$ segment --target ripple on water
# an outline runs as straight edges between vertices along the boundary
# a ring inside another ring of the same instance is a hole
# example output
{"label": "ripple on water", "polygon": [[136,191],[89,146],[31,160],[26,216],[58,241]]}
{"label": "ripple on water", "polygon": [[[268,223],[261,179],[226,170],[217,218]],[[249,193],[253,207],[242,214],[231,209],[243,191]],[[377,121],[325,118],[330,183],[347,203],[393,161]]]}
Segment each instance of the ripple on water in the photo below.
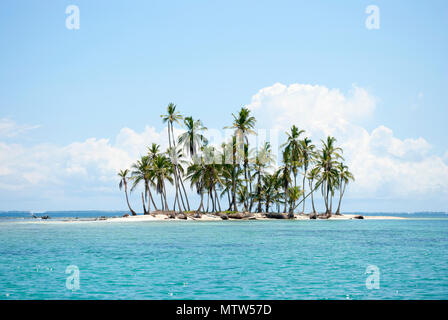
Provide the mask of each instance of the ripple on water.
{"label": "ripple on water", "polygon": [[[355,221],[315,221],[308,223],[301,221],[272,221],[227,223],[217,222],[189,224],[175,222],[111,224],[30,224],[9,222],[0,226],[0,299],[303,299],[448,299],[448,220],[422,220],[416,221],[396,220],[372,221]],[[80,290],[67,290],[65,268],[70,265],[77,265],[80,271]],[[366,267],[371,264],[378,266],[380,273],[380,290],[366,289]]]}

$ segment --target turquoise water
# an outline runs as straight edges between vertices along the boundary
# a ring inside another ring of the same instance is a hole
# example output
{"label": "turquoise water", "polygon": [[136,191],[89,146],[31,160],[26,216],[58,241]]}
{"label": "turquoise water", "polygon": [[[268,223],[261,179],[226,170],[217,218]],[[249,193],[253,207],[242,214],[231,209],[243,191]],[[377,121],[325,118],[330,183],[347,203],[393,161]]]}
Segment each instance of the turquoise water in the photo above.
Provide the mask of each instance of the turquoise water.
{"label": "turquoise water", "polygon": [[[448,299],[448,219],[411,220],[285,221],[233,221],[207,222],[183,221],[120,223],[98,222],[38,222],[0,221],[0,299]],[[373,264],[379,268],[380,288],[368,290],[366,286],[366,267]],[[80,270],[78,290],[66,289],[66,270],[68,265],[76,265]]]}

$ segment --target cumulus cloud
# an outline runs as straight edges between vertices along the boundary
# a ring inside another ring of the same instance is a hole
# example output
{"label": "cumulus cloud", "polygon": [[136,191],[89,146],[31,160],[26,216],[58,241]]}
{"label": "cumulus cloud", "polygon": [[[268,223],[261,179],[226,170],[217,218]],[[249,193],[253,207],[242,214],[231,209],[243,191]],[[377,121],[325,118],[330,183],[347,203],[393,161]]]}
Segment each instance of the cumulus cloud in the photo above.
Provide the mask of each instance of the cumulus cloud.
{"label": "cumulus cloud", "polygon": [[323,132],[326,134],[334,134],[338,131],[344,131],[350,121],[365,117],[371,114],[375,107],[375,98],[368,93],[365,89],[353,86],[348,95],[344,95],[339,89],[329,89],[324,86],[303,84],[292,84],[288,86],[280,83],[277,83],[272,86],[261,89],[258,93],[253,96],[251,102],[248,107],[256,112],[260,119],[260,126],[263,127],[284,130],[293,123],[302,128],[306,129],[310,133],[316,133]]}
{"label": "cumulus cloud", "polygon": [[153,142],[161,145],[161,150],[165,149],[168,144],[164,132],[158,132],[153,128],[148,126],[140,133],[128,128],[123,128],[118,134],[113,142],[109,139],[90,138],[82,142],[75,142],[62,147],[53,145],[41,144],[30,147],[25,147],[19,144],[10,144],[0,141],[0,189],[11,190],[19,190],[36,187],[55,186],[66,186],[72,184],[78,184],[83,181],[88,181],[92,188],[99,187],[95,184],[103,182],[110,185],[116,179],[116,174],[120,169],[129,168],[138,157],[146,153],[146,147]]}
{"label": "cumulus cloud", "polygon": [[373,114],[377,99],[365,89],[355,86],[346,95],[338,89],[329,89],[325,86],[302,84],[292,84],[288,86],[277,82],[272,86],[264,88],[254,95],[248,107],[254,112],[260,126],[285,131],[294,124],[307,131],[307,135],[312,137],[316,144],[321,139],[328,135],[337,137],[339,145],[343,146],[345,159],[355,176],[356,180],[352,185],[350,194],[354,197],[384,198],[405,197],[428,195],[432,193],[443,194],[448,194],[448,179],[447,152],[444,159],[430,154],[431,146],[423,137],[400,139],[394,136],[393,130],[382,125],[369,132],[358,123]]}
{"label": "cumulus cloud", "polygon": [[[355,136],[347,139],[341,143],[344,150],[344,155],[356,178],[356,181],[351,189],[351,195],[358,197],[387,198],[400,198],[430,196],[434,194],[448,194],[448,167],[441,158],[428,153],[430,148],[429,144],[423,138],[401,140],[393,136],[392,130],[381,126],[370,132],[360,127]],[[383,139],[379,139],[382,134],[386,135]]]}
{"label": "cumulus cloud", "polygon": [[[431,146],[423,137],[413,137],[401,138],[395,136],[393,130],[383,125],[379,125],[372,130],[367,130],[360,124],[374,113],[377,99],[365,89],[354,85],[348,93],[318,85],[297,84],[287,85],[277,83],[272,86],[261,89],[253,96],[249,107],[257,118],[258,137],[251,137],[261,144],[265,138],[270,140],[274,150],[279,146],[281,137],[274,132],[284,132],[293,124],[307,131],[307,135],[319,146],[319,140],[330,134],[338,138],[337,144],[344,148],[344,158],[357,179],[351,184],[347,198],[392,199],[409,199],[430,197],[435,194],[442,198],[448,194],[448,151],[441,156],[435,155]],[[101,190],[110,192],[116,188],[117,173],[118,169],[129,168],[134,161],[147,152],[147,146],[154,142],[160,144],[163,151],[168,145],[166,128],[159,131],[148,125],[140,133],[130,128],[122,128],[114,138],[95,137],[61,146],[42,144],[31,146],[9,143],[6,139],[36,127],[18,125],[10,120],[0,119],[0,190],[5,190],[15,194],[31,188],[36,189],[43,193],[60,196],[81,189],[95,195],[104,194]],[[226,138],[221,129],[210,129],[208,135],[212,144],[218,144]],[[178,136],[183,130],[176,129],[174,133]]]}
{"label": "cumulus cloud", "polygon": [[396,157],[403,158],[420,158],[426,155],[431,148],[431,146],[426,140],[421,137],[415,139],[407,138],[403,140],[394,137],[391,129],[384,126],[380,126],[373,130],[371,134],[371,143],[372,147],[378,155],[384,154],[388,154]]}

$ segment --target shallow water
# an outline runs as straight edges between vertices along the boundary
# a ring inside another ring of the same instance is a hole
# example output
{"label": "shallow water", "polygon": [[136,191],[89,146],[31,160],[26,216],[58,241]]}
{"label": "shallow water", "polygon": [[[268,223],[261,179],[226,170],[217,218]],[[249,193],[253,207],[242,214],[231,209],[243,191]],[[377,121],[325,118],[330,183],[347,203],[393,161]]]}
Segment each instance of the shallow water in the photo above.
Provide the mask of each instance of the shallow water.
{"label": "shallow water", "polygon": [[[230,221],[208,222],[182,221],[123,223],[93,222],[89,223],[37,223],[10,221],[0,221],[0,299],[448,299],[448,219],[417,220],[275,221]],[[78,291],[66,287],[66,268],[72,264],[80,269]],[[368,264],[379,267],[380,289],[367,289],[366,284]]]}

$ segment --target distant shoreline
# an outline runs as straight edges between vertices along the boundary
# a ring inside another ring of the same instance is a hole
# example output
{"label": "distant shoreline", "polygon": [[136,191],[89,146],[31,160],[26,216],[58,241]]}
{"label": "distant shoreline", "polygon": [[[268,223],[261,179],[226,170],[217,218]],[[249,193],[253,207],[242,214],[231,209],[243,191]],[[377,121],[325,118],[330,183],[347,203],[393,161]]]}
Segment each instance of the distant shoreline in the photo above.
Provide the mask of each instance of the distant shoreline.
{"label": "distant shoreline", "polygon": [[[136,216],[130,216],[126,218],[121,217],[130,212],[125,210],[113,210],[109,211],[103,210],[92,210],[78,211],[74,210],[58,211],[44,211],[40,212],[20,211],[16,210],[14,211],[0,211],[0,221],[9,222],[44,222],[93,222],[97,221],[118,222],[159,221],[181,221],[185,219],[169,219],[166,212],[161,211],[157,212],[153,211],[152,214],[157,216],[144,215],[138,212]],[[367,212],[357,211],[344,213],[342,216],[338,215],[334,215],[328,220],[347,220],[354,219],[354,216],[361,215],[366,220],[393,220],[406,219],[411,220],[418,219],[448,219],[448,214],[443,212],[414,212],[408,213],[404,212],[400,213],[388,212]],[[203,213],[203,218],[194,218],[196,211],[189,211],[187,221],[218,221],[223,219],[216,215],[225,214],[225,212],[219,213]],[[252,215],[251,220],[277,220],[279,219],[266,218],[264,213],[249,213]],[[295,220],[311,220],[307,214],[295,214]],[[228,220],[240,220],[242,219],[233,219],[231,215]],[[242,220],[250,220],[248,218]]]}
{"label": "distant shoreline", "polygon": [[298,221],[329,220],[333,221],[352,220],[406,220],[411,219],[406,217],[392,216],[377,216],[362,215],[362,219],[354,218],[361,215],[353,214],[334,215],[329,218],[324,218],[310,219],[308,215],[297,215],[292,219],[287,219],[269,218],[264,215],[266,214],[256,213],[243,218],[235,218],[229,217],[224,219],[218,215],[212,214],[203,214],[202,217],[194,217],[192,214],[183,219],[177,217],[175,218],[171,218],[166,214],[144,215],[139,215],[123,217],[108,217],[104,216],[100,217],[85,218],[71,217],[66,217],[43,219],[26,219],[26,222],[39,223],[49,223],[53,222],[58,223],[94,222],[113,223],[142,222],[159,221],[221,221],[225,222],[230,221],[272,221],[276,220],[291,221]]}

